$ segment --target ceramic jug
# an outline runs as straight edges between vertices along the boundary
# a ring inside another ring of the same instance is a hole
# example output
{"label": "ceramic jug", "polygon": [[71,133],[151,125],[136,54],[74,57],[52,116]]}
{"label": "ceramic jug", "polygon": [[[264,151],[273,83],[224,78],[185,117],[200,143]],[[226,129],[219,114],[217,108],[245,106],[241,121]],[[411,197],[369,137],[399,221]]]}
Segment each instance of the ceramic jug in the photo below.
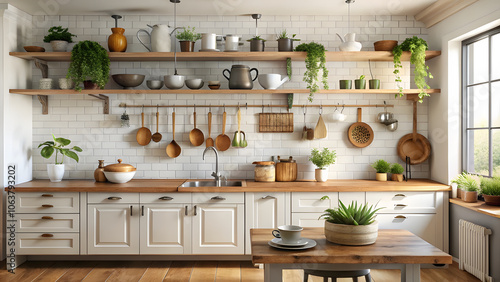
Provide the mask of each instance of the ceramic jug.
{"label": "ceramic jug", "polygon": [[[247,65],[233,65],[230,72],[228,69],[224,69],[223,74],[224,77],[229,80],[229,89],[253,89],[253,81],[257,80],[258,74],[258,70],[255,68],[250,69]],[[256,72],[255,78],[252,79],[250,74],[251,70]],[[229,73],[229,77],[225,75],[227,71]]]}
{"label": "ceramic jug", "polygon": [[265,89],[276,89],[289,80],[289,76],[285,76],[282,80],[280,74],[261,74],[258,79],[259,82],[261,86]]}
{"label": "ceramic jug", "polygon": [[339,46],[340,51],[360,51],[362,47],[362,45],[360,42],[356,42],[355,39],[356,34],[354,33],[347,33],[344,38],[337,33],[337,36],[341,39],[342,43]]}
{"label": "ceramic jug", "polygon": [[[171,34],[169,26],[165,24],[158,24],[153,26],[148,25],[152,30],[150,34],[146,29],[141,29],[137,32],[136,36],[140,43],[147,49],[151,52],[171,52]],[[150,38],[151,45],[151,49],[140,39],[139,34],[141,32],[145,32]]]}

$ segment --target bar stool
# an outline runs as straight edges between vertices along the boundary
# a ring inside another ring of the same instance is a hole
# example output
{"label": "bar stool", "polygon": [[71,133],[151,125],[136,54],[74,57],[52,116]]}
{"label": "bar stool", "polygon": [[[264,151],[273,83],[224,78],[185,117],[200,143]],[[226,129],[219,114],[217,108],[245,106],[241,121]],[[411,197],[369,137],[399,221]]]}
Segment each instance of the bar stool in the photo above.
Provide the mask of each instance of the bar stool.
{"label": "bar stool", "polygon": [[370,269],[366,269],[349,271],[336,271],[322,270],[304,269],[304,282],[307,282],[309,275],[317,276],[322,277],[324,282],[328,282],[328,278],[332,278],[332,282],[336,282],[338,278],[352,278],[353,282],[358,282],[358,277],[364,276],[366,281],[367,282],[371,282]]}

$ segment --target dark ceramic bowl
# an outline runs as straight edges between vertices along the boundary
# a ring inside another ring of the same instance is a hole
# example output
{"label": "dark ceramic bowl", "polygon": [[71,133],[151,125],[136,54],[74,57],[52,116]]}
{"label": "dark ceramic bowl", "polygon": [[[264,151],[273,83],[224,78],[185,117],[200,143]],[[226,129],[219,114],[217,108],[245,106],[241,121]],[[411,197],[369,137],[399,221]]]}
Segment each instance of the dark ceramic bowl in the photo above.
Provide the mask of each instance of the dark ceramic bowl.
{"label": "dark ceramic bowl", "polygon": [[145,75],[137,74],[114,74],[116,75],[112,75],[112,77],[114,81],[125,89],[136,87],[142,84],[145,78]]}

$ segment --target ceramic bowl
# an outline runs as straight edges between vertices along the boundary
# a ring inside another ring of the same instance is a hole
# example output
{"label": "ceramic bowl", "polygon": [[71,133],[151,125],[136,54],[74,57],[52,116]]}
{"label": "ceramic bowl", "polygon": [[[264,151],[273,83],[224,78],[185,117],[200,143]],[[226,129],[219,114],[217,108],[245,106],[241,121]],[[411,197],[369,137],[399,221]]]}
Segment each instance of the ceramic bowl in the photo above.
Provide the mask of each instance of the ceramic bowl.
{"label": "ceramic bowl", "polygon": [[220,81],[208,81],[208,85],[220,85]]}
{"label": "ceramic bowl", "polygon": [[45,48],[37,46],[24,46],[25,51],[30,52],[45,52]]}
{"label": "ceramic bowl", "polygon": [[166,75],[165,77],[164,75],[164,80],[165,86],[169,89],[179,89],[183,87],[184,85],[185,80],[185,76],[179,75]]}
{"label": "ceramic bowl", "polygon": [[152,90],[157,90],[162,88],[163,86],[163,81],[159,80],[147,80],[146,83],[148,88]]}
{"label": "ceramic bowl", "polygon": [[199,78],[194,78],[196,79],[189,79],[185,80],[185,83],[188,88],[193,89],[200,89],[204,84],[203,80]]}
{"label": "ceramic bowl", "polygon": [[129,89],[135,87],[136,87],[142,84],[145,78],[145,75],[137,74],[114,74],[116,75],[112,75],[112,77],[114,81],[125,89]]}
{"label": "ceramic bowl", "polygon": [[220,88],[220,85],[208,85],[208,87],[212,90],[216,90]]}
{"label": "ceramic bowl", "polygon": [[136,171],[122,172],[114,172],[104,171],[105,176],[108,181],[114,183],[125,183],[131,180],[135,175]]}

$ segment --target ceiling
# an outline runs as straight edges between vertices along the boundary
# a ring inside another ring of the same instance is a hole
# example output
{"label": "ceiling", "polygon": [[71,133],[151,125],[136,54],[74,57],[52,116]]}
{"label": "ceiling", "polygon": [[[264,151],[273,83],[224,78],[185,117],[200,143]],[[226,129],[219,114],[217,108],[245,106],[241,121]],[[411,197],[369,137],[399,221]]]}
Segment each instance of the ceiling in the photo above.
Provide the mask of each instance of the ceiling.
{"label": "ceiling", "polygon": [[[177,7],[177,15],[246,15],[256,13],[267,15],[347,15],[347,5],[344,0],[214,0],[181,0]],[[173,4],[168,0],[55,0],[47,1],[25,0],[0,0],[0,3],[8,3],[32,15],[110,15],[114,14],[129,15],[152,15],[173,14]],[[437,0],[358,0],[351,5],[351,15],[414,15]]]}

